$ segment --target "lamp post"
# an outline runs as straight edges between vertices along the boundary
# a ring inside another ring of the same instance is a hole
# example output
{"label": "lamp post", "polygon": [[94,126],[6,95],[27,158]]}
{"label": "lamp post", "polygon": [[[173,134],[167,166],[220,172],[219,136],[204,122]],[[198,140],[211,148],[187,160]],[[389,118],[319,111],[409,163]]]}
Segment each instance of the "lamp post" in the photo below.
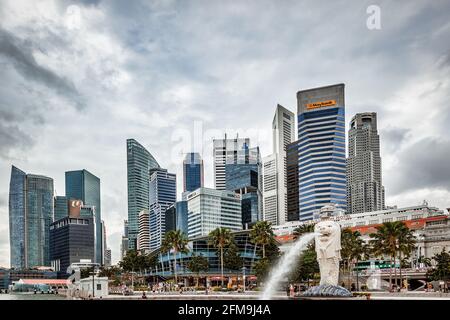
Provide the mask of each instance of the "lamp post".
{"label": "lamp post", "polygon": [[246,290],[246,284],[245,282],[246,278],[245,280],[246,274],[245,276],[246,267],[244,266],[242,267],[243,273],[243,290],[244,294]]}

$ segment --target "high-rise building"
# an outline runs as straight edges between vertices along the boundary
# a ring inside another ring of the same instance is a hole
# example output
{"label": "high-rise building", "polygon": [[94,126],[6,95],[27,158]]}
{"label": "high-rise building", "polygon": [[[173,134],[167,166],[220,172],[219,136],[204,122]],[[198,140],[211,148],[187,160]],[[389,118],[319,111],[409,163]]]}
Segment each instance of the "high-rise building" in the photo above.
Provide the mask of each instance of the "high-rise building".
{"label": "high-rise building", "polygon": [[150,233],[149,216],[149,212],[146,208],[139,213],[139,226],[138,231],[137,246],[137,250],[142,251],[146,251],[150,250]]}
{"label": "high-rise building", "polygon": [[124,220],[124,232],[122,236],[120,248],[120,256],[122,260],[124,258],[129,247],[128,240],[128,221],[126,220]]}
{"label": "high-rise building", "polygon": [[242,219],[243,228],[247,228],[256,222],[262,219],[262,173],[261,160],[259,151],[259,147],[247,149],[245,150],[249,155],[244,158],[243,163],[233,163],[231,162],[225,166],[226,179],[226,190],[233,191],[242,196],[241,197]]}
{"label": "high-rise building", "polygon": [[348,136],[347,180],[347,213],[358,213],[385,210],[385,201],[384,188],[382,184],[381,159],[380,152],[380,141],[377,129],[377,114],[373,112],[355,114],[351,121]]}
{"label": "high-rise building", "polygon": [[287,194],[287,221],[299,221],[299,185],[298,174],[299,176],[298,167],[298,141],[296,141],[291,143],[286,146],[286,172]]}
{"label": "high-rise building", "polygon": [[80,215],[76,216],[70,216],[64,217],[54,222],[50,226],[50,255],[51,265],[55,271],[59,271],[63,273],[67,273],[67,268],[73,263],[77,263],[84,259],[88,259],[94,262],[95,256],[95,232],[93,215],[89,217]]}
{"label": "high-rise building", "polygon": [[9,219],[10,241],[10,257],[11,267],[20,269],[31,268],[37,266],[50,266],[49,244],[49,239],[50,225],[53,219],[54,212],[53,195],[53,179],[39,175],[27,174],[16,167],[12,165],[9,194]]}
{"label": "high-rise building", "polygon": [[149,189],[150,171],[159,167],[159,165],[153,156],[139,143],[134,139],[127,139],[127,175],[128,197],[128,218],[129,230],[128,239],[129,249],[136,249],[138,232],[138,217],[140,212],[145,209],[149,210]]}
{"label": "high-rise building", "polygon": [[242,225],[241,202],[240,195],[232,191],[210,189],[208,188],[200,188],[188,195],[188,238],[193,238],[207,235],[213,230],[220,227],[226,228],[232,231],[237,231],[242,230]]}
{"label": "high-rise building", "polygon": [[156,169],[151,173],[149,188],[149,214],[150,236],[150,250],[155,250],[160,248],[165,232],[165,212],[168,207],[176,201],[176,174],[168,173],[166,169]]}
{"label": "high-rise building", "polygon": [[226,190],[226,175],[225,168],[226,164],[245,163],[245,158],[249,153],[245,151],[250,148],[250,142],[249,138],[243,138],[227,139],[226,133],[224,139],[214,139],[213,142],[214,171],[214,188],[217,190]]}
{"label": "high-rise building", "polygon": [[299,177],[299,221],[311,220],[315,211],[328,204],[333,203],[342,210],[346,210],[346,188],[345,129],[345,111],[344,84],[339,84],[299,91],[297,95],[298,109]]}
{"label": "high-rise building", "polygon": [[287,193],[286,170],[286,146],[290,143],[295,140],[295,114],[278,104],[275,113],[272,124],[273,136],[273,157],[269,156],[266,160],[270,162],[270,166],[275,166],[274,179],[275,177],[275,185],[273,185],[272,178],[267,179],[270,186],[264,189],[268,189],[268,193],[262,196],[265,198],[264,203],[269,211],[266,215],[271,217],[270,222],[275,225],[284,224],[287,220]]}
{"label": "high-rise building", "polygon": [[263,163],[262,167],[263,177],[263,220],[269,222],[273,225],[278,225],[278,207],[277,184],[277,154],[274,153],[270,155],[263,158]]}
{"label": "high-rise building", "polygon": [[56,196],[54,199],[54,217],[53,221],[56,221],[68,216],[69,214],[68,208],[69,204],[68,198],[64,196]]}
{"label": "high-rise building", "polygon": [[199,153],[187,153],[185,158],[183,162],[183,191],[184,193],[193,191],[201,187],[203,187],[204,183],[204,168],[203,161]]}
{"label": "high-rise building", "polygon": [[103,249],[102,245],[103,241],[101,211],[100,183],[100,179],[85,169],[79,170],[65,172],[65,179],[66,197],[69,199],[77,199],[82,201],[84,205],[94,207],[95,237],[96,244],[95,245],[95,262],[101,264],[103,263]]}
{"label": "high-rise building", "polygon": [[112,264],[112,253],[110,248],[107,248],[105,251],[105,265],[106,267],[110,267]]}
{"label": "high-rise building", "polygon": [[188,214],[187,201],[178,201],[168,207],[165,213],[165,220],[166,232],[173,230],[179,230],[187,236],[188,232]]}

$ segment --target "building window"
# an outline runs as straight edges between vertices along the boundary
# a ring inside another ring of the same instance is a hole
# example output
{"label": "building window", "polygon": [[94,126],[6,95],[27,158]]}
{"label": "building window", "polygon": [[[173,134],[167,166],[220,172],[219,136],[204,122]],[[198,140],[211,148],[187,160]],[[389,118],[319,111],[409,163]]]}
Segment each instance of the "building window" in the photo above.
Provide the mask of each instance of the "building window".
{"label": "building window", "polygon": [[97,290],[101,290],[101,284],[97,284]]}
{"label": "building window", "polygon": [[392,218],[385,218],[387,219],[383,219],[383,223],[390,222],[394,221],[393,220]]}

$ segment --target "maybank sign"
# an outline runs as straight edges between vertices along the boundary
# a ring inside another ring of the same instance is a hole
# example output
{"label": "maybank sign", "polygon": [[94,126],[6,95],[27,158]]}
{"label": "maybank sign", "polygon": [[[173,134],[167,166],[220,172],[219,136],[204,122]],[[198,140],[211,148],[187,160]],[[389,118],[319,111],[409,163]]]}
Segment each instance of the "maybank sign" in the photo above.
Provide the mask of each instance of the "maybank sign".
{"label": "maybank sign", "polygon": [[306,109],[313,109],[323,107],[333,106],[336,105],[336,101],[334,100],[327,100],[325,101],[317,102],[306,104]]}

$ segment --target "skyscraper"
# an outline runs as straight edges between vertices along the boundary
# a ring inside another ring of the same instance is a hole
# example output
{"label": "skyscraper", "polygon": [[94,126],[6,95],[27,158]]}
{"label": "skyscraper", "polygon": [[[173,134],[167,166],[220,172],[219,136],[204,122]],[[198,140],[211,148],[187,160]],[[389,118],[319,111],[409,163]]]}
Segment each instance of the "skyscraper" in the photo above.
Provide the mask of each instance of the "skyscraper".
{"label": "skyscraper", "polygon": [[63,196],[56,196],[54,199],[54,217],[53,221],[56,221],[68,216],[69,214],[68,212],[69,200],[67,197]]}
{"label": "skyscraper", "polygon": [[298,167],[298,141],[296,141],[291,143],[286,146],[286,171],[287,193],[287,221],[299,221],[299,185],[298,174],[299,176]]}
{"label": "skyscraper", "polygon": [[168,207],[176,201],[176,174],[168,173],[166,169],[156,169],[151,173],[149,188],[149,214],[150,236],[150,250],[154,250],[160,248],[164,236],[166,231],[165,226],[165,212]]}
{"label": "skyscraper", "polygon": [[100,183],[100,179],[85,169],[80,170],[69,171],[65,173],[65,179],[66,197],[69,199],[77,199],[82,201],[84,205],[94,207],[95,237],[96,244],[95,245],[95,262],[101,264],[103,263],[103,249],[102,245],[103,241],[102,223],[101,214]]}
{"label": "skyscraper", "polygon": [[154,157],[139,143],[134,139],[127,139],[127,175],[128,197],[128,223],[129,228],[128,239],[129,249],[136,249],[136,244],[138,233],[138,217],[140,212],[144,209],[149,210],[149,189],[150,171],[160,167]]}
{"label": "skyscraper", "polygon": [[347,191],[348,201],[348,213],[358,213],[376,211],[385,209],[384,188],[382,184],[381,162],[380,151],[380,141],[377,129],[377,114],[373,112],[355,114],[351,121],[348,136],[348,151],[349,155],[347,159],[347,179],[348,187]]}
{"label": "skyscraper", "polygon": [[226,177],[225,166],[226,164],[241,163],[245,163],[245,150],[250,147],[250,143],[249,138],[243,138],[227,139],[226,133],[224,139],[214,139],[213,142],[214,171],[214,186],[216,190],[226,190]]}
{"label": "skyscraper", "polygon": [[277,154],[273,153],[273,154],[263,158],[262,173],[263,171],[263,220],[269,222],[273,225],[278,225],[278,208],[277,185]]}
{"label": "skyscraper", "polygon": [[338,84],[329,86],[299,91],[297,94],[298,110],[299,174],[299,219],[303,221],[312,219],[314,211],[330,203],[334,203],[341,209],[346,210],[346,176],[345,143],[345,113],[344,84]]}
{"label": "skyscraper", "polygon": [[173,230],[179,230],[187,235],[188,233],[188,214],[187,201],[178,201],[168,207],[165,213],[165,220],[166,232]]}
{"label": "skyscraper", "polygon": [[187,153],[185,158],[183,162],[183,192],[190,192],[195,190],[203,186],[204,182],[204,170],[203,161],[199,153]]}
{"label": "skyscraper", "polygon": [[252,224],[262,219],[262,176],[261,159],[259,151],[259,147],[244,150],[248,155],[243,158],[243,163],[231,163],[234,161],[230,161],[225,165],[226,181],[226,190],[233,191],[241,196],[242,220],[243,227],[246,228]]}
{"label": "skyscraper", "polygon": [[28,174],[12,165],[11,174],[9,196],[9,217],[10,239],[10,255],[11,267],[20,269],[29,268],[37,266],[50,266],[49,243],[49,238],[50,225],[53,219],[54,206],[53,203],[53,179],[44,176]]}
{"label": "skyscraper", "polygon": [[124,220],[124,230],[121,241],[120,248],[120,256],[122,260],[124,258],[129,247],[128,240],[128,221],[126,220]]}
{"label": "skyscraper", "polygon": [[149,212],[146,208],[139,213],[139,225],[137,243],[137,250],[142,251],[148,251],[150,248],[150,235],[149,216]]}
{"label": "skyscraper", "polygon": [[[266,167],[269,169],[273,166],[275,167],[271,169],[273,171],[274,177],[268,177],[268,184],[271,184],[266,188],[262,188],[268,190],[267,194],[263,194],[265,207],[269,211],[265,215],[273,218],[270,218],[270,222],[275,225],[284,224],[287,220],[287,193],[286,170],[286,146],[290,143],[295,140],[295,114],[278,104],[275,113],[272,124],[273,136],[273,156],[269,156],[264,160],[271,163]],[[273,185],[272,178],[275,178],[275,184]]]}
{"label": "skyscraper", "polygon": [[241,202],[240,195],[232,191],[227,191],[204,188],[200,188],[188,195],[188,237],[191,238],[208,235],[212,230],[221,227],[226,228],[232,231],[237,231],[242,230],[242,225]]}

